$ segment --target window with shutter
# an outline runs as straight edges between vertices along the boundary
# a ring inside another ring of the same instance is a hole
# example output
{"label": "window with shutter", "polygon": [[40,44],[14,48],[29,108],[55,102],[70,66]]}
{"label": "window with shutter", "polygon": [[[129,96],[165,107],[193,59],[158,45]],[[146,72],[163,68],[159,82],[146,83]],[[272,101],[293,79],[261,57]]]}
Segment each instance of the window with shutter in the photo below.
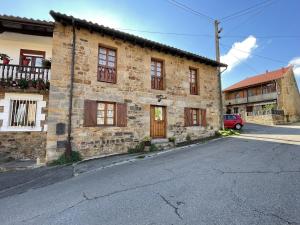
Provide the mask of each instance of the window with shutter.
{"label": "window with shutter", "polygon": [[190,68],[189,72],[190,72],[189,76],[190,86],[190,94],[195,95],[199,94],[198,93],[198,78],[197,69]]}
{"label": "window with shutter", "polygon": [[85,100],[84,103],[84,126],[89,127],[97,126],[97,101],[87,100]]}
{"label": "window with shutter", "polygon": [[99,49],[98,68],[98,81],[112,83],[116,83],[117,77],[116,79],[117,68],[116,70],[117,64],[117,53],[115,49],[108,48],[100,46]]}
{"label": "window with shutter", "polygon": [[111,126],[115,125],[115,103],[107,102],[98,102],[97,105],[97,113],[96,111],[97,119],[97,125],[104,126]]}
{"label": "window with shutter", "polygon": [[127,104],[125,103],[117,103],[116,106],[117,110],[116,108],[117,114],[117,126],[122,127],[126,127],[127,125]]}
{"label": "window with shutter", "polygon": [[206,127],[207,126],[206,115],[206,109],[201,109],[201,126]]}
{"label": "window with shutter", "polygon": [[205,109],[193,108],[185,108],[184,111],[184,122],[185,126],[206,126],[206,111]]}
{"label": "window with shutter", "polygon": [[127,104],[125,103],[103,102],[94,101],[90,100],[85,100],[84,105],[84,126],[88,127],[103,126],[113,126],[126,127],[127,125]]}

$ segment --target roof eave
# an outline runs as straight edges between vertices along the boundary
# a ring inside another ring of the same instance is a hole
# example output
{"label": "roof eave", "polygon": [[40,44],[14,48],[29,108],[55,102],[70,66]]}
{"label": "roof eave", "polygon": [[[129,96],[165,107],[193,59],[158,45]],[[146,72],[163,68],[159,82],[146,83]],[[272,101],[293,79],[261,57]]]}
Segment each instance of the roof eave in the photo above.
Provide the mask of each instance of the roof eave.
{"label": "roof eave", "polygon": [[130,34],[100,25],[90,22],[76,18],[63,14],[55,12],[51,10],[50,14],[56,22],[62,23],[64,25],[72,25],[74,21],[76,27],[82,27],[87,29],[91,31],[94,31],[99,33],[108,35],[122,40],[127,41],[140,46],[149,48],[164,52],[168,54],[176,55],[181,57],[185,57],[192,60],[208,65],[215,67],[227,67],[227,65],[195,54],[188,52],[169,46],[156,42],[149,40]]}

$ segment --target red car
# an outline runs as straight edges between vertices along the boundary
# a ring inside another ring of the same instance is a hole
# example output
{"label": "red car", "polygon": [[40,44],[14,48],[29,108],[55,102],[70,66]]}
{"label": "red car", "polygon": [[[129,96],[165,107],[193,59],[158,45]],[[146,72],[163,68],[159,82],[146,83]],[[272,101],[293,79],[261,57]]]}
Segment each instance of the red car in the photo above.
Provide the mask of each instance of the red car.
{"label": "red car", "polygon": [[224,128],[227,128],[239,130],[243,127],[244,123],[240,115],[236,114],[225,114],[224,117]]}

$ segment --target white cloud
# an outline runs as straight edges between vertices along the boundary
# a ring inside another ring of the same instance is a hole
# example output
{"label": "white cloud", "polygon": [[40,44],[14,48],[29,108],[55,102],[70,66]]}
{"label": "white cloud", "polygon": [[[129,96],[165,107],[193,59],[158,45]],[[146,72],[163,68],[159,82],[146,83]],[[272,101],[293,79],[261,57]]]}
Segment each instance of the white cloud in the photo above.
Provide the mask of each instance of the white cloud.
{"label": "white cloud", "polygon": [[300,57],[296,57],[292,59],[289,63],[289,65],[293,65],[295,67],[293,68],[295,76],[300,77]]}
{"label": "white cloud", "polygon": [[241,42],[235,42],[232,46],[228,53],[222,56],[221,57],[221,62],[222,62],[228,65],[227,72],[231,71],[232,69],[250,57],[254,49],[258,47],[256,38],[253,36],[251,35]]}

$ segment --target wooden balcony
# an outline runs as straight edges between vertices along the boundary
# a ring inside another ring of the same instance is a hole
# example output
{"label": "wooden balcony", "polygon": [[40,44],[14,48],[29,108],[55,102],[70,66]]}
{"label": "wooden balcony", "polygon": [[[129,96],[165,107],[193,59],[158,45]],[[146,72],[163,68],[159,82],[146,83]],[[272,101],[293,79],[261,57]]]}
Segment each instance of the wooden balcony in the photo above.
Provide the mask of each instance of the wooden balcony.
{"label": "wooden balcony", "polygon": [[155,76],[151,76],[151,87],[152,89],[163,90],[163,78],[161,77]]}
{"label": "wooden balcony", "polygon": [[0,87],[19,87],[21,88],[34,87],[38,86],[38,88],[42,85],[42,89],[47,89],[46,86],[49,86],[49,83],[51,75],[51,69],[49,68],[39,67],[23,66],[10,64],[6,65],[4,64],[0,64]]}

